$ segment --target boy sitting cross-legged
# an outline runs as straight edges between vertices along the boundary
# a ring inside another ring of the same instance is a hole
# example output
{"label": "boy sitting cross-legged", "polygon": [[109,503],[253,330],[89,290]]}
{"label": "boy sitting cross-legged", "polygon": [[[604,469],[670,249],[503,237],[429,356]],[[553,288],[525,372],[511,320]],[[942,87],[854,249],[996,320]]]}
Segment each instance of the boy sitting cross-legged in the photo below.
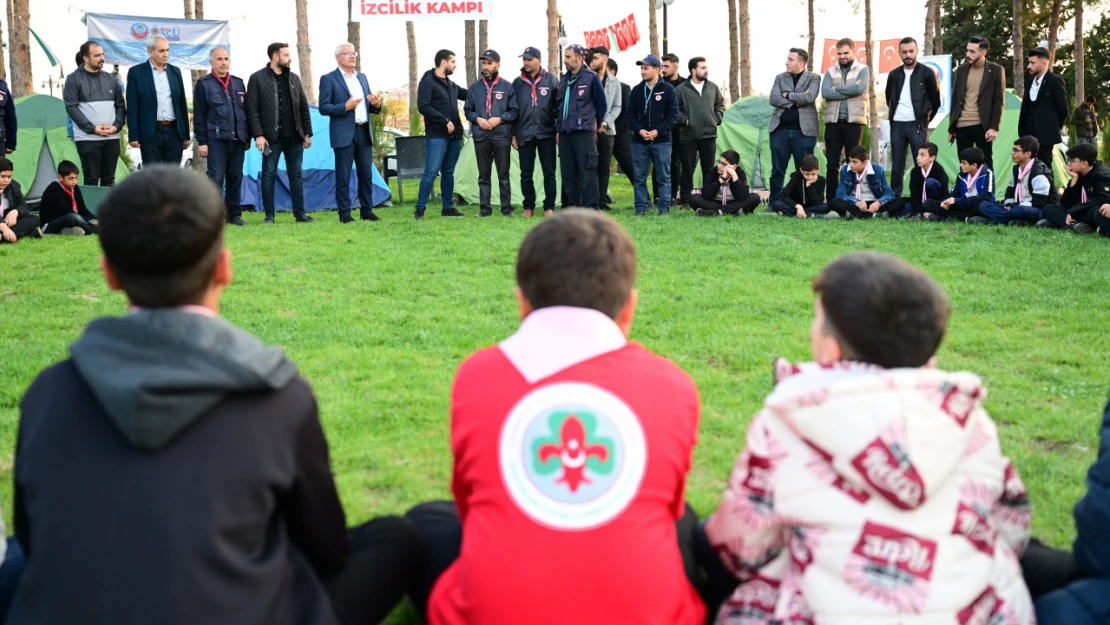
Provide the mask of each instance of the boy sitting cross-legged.
{"label": "boy sitting cross-legged", "polygon": [[820,175],[820,168],[818,158],[812,155],[806,155],[801,161],[797,170],[792,173],[789,181],[783,189],[779,199],[771,204],[772,210],[785,216],[795,216],[799,218],[815,217],[824,218],[830,212],[824,196],[826,184],[825,178]]}
{"label": "boy sitting cross-legged", "polygon": [[739,162],[739,154],[733,150],[725,150],[718,159],[717,176],[706,176],[700,194],[691,195],[690,203],[698,216],[738,215],[751,213],[760,203],[759,195],[750,191],[747,177]]}
{"label": "boy sitting cross-legged", "polygon": [[1015,141],[1011,156],[1014,164],[1011,182],[1006,191],[1004,205],[995,203],[983,204],[980,209],[981,215],[996,224],[1018,225],[1023,224],[1032,225],[1043,218],[1043,209],[1048,205],[1057,203],[1059,198],[1054,182],[1052,168],[1036,158],[1041,145],[1035,136],[1023,136]]}
{"label": "boy sitting cross-legged", "polygon": [[970,223],[988,223],[988,219],[979,215],[983,205],[995,204],[995,181],[993,172],[985,160],[984,152],[980,149],[974,147],[963,150],[959,155],[961,174],[957,178],[949,198],[940,203],[939,209],[932,206],[925,207],[926,219],[930,221],[941,221],[952,220]]}
{"label": "boy sitting cross-legged", "polygon": [[1017,558],[1029,537],[1029,507],[1019,477],[1000,449],[996,427],[981,405],[985,391],[975,374],[947,372],[931,367],[947,326],[949,304],[944,293],[929,277],[897,258],[863,251],[845,256],[828,265],[813,282],[816,298],[810,343],[815,362],[795,365],[779,360],[775,367],[776,386],[748,427],[746,445],[731,475],[719,509],[705,523],[705,534],[724,565],[741,583],[718,610],[717,624],[823,623],[828,624],[893,623],[913,624],[998,623],[1032,625],[1033,609]]}
{"label": "boy sitting cross-legged", "polygon": [[39,208],[41,221],[44,234],[57,234],[81,236],[95,232],[96,217],[87,208],[78,184],[79,169],[73,162],[64,160],[58,164],[58,179],[47,186],[43,191]]}
{"label": "boy sitting cross-legged", "polygon": [[895,199],[895,195],[886,179],[885,172],[881,166],[870,161],[867,149],[861,146],[855,146],[848,153],[849,161],[841,169],[837,197],[829,201],[830,210],[837,212],[846,219],[861,218],[889,218],[893,210],[900,210],[904,207]]}
{"label": "boy sitting cross-legged", "polygon": [[936,144],[927,142],[918,149],[916,157],[916,167],[911,170],[909,187],[910,196],[899,200],[904,206],[909,206],[910,210],[905,216],[912,219],[919,219],[928,210],[935,211],[940,209],[940,203],[948,197],[949,181],[947,173],[941,164],[937,162],[938,148]]}

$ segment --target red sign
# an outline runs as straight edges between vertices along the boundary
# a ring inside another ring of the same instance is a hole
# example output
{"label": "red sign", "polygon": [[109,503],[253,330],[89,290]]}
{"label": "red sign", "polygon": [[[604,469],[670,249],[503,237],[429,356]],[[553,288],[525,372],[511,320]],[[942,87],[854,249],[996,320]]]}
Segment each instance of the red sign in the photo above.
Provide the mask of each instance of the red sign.
{"label": "red sign", "polygon": [[627,50],[639,42],[640,38],[634,15],[630,13],[628,17],[606,28],[583,32],[586,48],[601,46],[607,47],[613,53]]}
{"label": "red sign", "polygon": [[[822,67],[821,72],[824,73],[837,64],[837,58],[836,45],[839,39],[825,39],[824,42]],[[855,41],[855,52],[856,58],[860,63],[867,64],[866,49],[866,43],[863,41]]]}
{"label": "red sign", "polygon": [[899,53],[899,47],[900,39],[881,40],[878,49],[879,66],[878,73],[883,74],[888,73],[896,69],[902,65],[901,59]]}

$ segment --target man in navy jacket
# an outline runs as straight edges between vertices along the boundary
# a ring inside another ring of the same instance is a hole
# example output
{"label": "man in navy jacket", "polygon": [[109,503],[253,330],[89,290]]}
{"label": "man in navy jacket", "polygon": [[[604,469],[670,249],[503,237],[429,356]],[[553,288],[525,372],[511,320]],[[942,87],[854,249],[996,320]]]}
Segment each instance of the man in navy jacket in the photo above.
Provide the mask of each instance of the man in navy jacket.
{"label": "man in navy jacket", "polygon": [[518,116],[513,125],[513,147],[519,150],[521,184],[525,217],[532,217],[536,204],[536,193],[533,177],[536,157],[538,153],[544,182],[544,197],[543,208],[545,216],[554,212],[557,193],[555,174],[556,149],[555,130],[555,106],[558,83],[556,78],[542,67],[540,50],[529,46],[521,56],[523,63],[521,74],[513,83],[518,107]]}
{"label": "man in navy jacket", "polygon": [[321,77],[319,93],[319,111],[330,118],[329,127],[331,145],[334,151],[336,179],[335,197],[341,223],[354,222],[351,216],[350,177],[353,162],[357,175],[357,184],[361,220],[381,221],[373,212],[373,139],[370,127],[370,114],[379,114],[381,109],[379,96],[371,93],[366,76],[355,69],[357,54],[352,44],[344,43],[336,47],[335,53],[338,66],[336,70]]}
{"label": "man in navy jacket", "polygon": [[601,116],[606,110],[607,102],[602,83],[598,76],[584,64],[589,52],[583,46],[575,44],[568,47],[564,54],[564,62],[567,71],[561,79],[556,100],[557,129],[563,190],[567,201],[567,205],[599,209],[599,194],[597,172],[597,132]]}
{"label": "man in navy jacket", "polygon": [[146,45],[150,61],[133,67],[128,71],[126,94],[130,147],[140,148],[144,167],[165,163],[180,167],[183,151],[190,143],[186,94],[180,69],[168,63],[169,57],[169,42],[164,36],[153,36]]}
{"label": "man in navy jacket", "polygon": [[499,77],[500,57],[495,50],[485,50],[481,56],[481,78],[469,87],[464,112],[470,125],[478,168],[478,182],[480,198],[480,217],[491,216],[491,176],[493,164],[496,162],[499,185],[500,206],[502,215],[512,217],[511,201],[510,162],[511,153],[512,123],[518,116],[516,97],[512,84]]}
{"label": "man in navy jacket", "polygon": [[660,80],[661,63],[657,56],[649,55],[637,63],[641,68],[642,82],[631,90],[629,124],[633,137],[632,152],[634,172],[634,191],[636,216],[644,216],[648,206],[648,193],[646,184],[650,165],[654,162],[656,177],[659,183],[659,190],[656,196],[660,215],[668,215],[672,197],[671,164],[671,129],[678,120],[679,106],[675,90],[666,80]]}
{"label": "man in navy jacket", "polygon": [[193,99],[194,107],[193,123],[199,157],[207,158],[207,176],[219,187],[226,185],[224,193],[227,223],[233,225],[247,225],[241,218],[241,189],[245,151],[249,143],[246,109],[246,87],[242,79],[230,74],[230,54],[225,48],[217,47],[210,54],[211,73],[201,78],[195,86]]}

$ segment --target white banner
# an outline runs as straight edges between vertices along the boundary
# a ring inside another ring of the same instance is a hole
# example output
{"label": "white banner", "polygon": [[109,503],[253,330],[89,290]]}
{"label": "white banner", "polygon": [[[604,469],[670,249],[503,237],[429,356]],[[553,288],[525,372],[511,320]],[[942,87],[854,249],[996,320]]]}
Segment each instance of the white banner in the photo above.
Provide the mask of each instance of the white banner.
{"label": "white banner", "polygon": [[435,19],[475,20],[480,19],[492,19],[492,0],[466,0],[462,1],[444,0],[354,0],[351,5],[350,21],[413,21]]}
{"label": "white banner", "polygon": [[923,56],[918,58],[918,62],[931,69],[936,75],[940,92],[941,104],[940,108],[934,115],[930,124],[930,128],[937,128],[943,119],[947,117],[951,110],[953,70],[952,61],[952,55],[938,55],[936,56]]}
{"label": "white banner", "polygon": [[228,21],[195,20],[87,13],[83,19],[88,29],[88,39],[102,45],[106,62],[127,65],[134,65],[147,61],[149,56],[145,47],[152,37],[161,35],[168,40],[170,47],[170,62],[181,69],[208,69],[210,51],[217,46],[230,50]]}

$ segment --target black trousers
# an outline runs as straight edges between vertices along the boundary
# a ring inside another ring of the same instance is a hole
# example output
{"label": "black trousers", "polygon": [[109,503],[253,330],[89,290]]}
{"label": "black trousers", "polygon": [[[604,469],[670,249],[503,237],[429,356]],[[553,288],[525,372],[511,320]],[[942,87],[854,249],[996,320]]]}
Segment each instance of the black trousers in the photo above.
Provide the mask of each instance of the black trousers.
{"label": "black trousers", "polygon": [[623,134],[618,133],[615,138],[614,145],[614,156],[622,174],[628,178],[630,184],[634,184],[634,174],[632,160],[632,137],[630,131]]}
{"label": "black trousers", "polygon": [[94,233],[97,229],[77,213],[70,213],[55,219],[43,225],[43,234],[60,234],[62,229],[76,227],[82,229],[86,235]]}
{"label": "black trousers", "polygon": [[491,203],[492,188],[491,177],[493,166],[496,162],[501,210],[503,214],[512,214],[510,174],[511,138],[503,139],[488,139],[480,141],[474,141],[478,172],[478,182],[480,201],[480,214],[489,216],[492,212]]}
{"label": "black trousers", "polygon": [[847,153],[854,147],[861,145],[863,134],[863,125],[841,121],[836,123],[825,125],[825,140],[827,164],[827,170],[826,174],[827,188],[826,197],[835,199],[839,183],[839,174],[842,163],[841,156],[843,151],[845,163],[847,159]]}
{"label": "black trousers", "polygon": [[[703,179],[696,182],[699,187],[704,187],[706,179],[711,175],[716,175],[715,159],[716,155],[716,137],[693,140],[685,140],[678,146],[682,163],[682,177],[680,181],[681,202],[693,205],[691,198],[695,182],[693,179],[696,166],[700,162]],[[672,177],[672,184],[676,180]]]}
{"label": "black trousers", "polygon": [[[770,208],[774,211],[783,215],[796,218],[797,214],[794,201],[784,200],[780,195],[780,199],[770,204]],[[807,217],[811,217],[815,215],[824,215],[830,212],[829,204],[825,203],[808,207],[804,207]]]}
{"label": "black trousers", "polygon": [[986,129],[979,124],[956,129],[956,140],[958,152],[973,147],[978,147],[984,152],[986,163],[993,169],[993,152],[992,148],[993,144],[987,141],[985,135]]}
{"label": "black trousers", "polygon": [[[405,518],[415,526],[427,549],[427,556],[423,570],[417,574],[409,591],[410,600],[425,621],[429,598],[436,582],[442,574],[459,556],[462,539],[462,527],[454,501],[434,501],[417,505],[405,514]],[[701,586],[695,547],[699,528],[697,515],[687,502],[684,514],[676,523],[677,538],[686,576],[696,588]]]}
{"label": "black trousers", "polygon": [[559,151],[563,190],[565,198],[564,207],[582,207],[598,209],[599,204],[597,168],[598,164],[597,133],[590,131],[568,133],[560,133],[559,144]]}
{"label": "black trousers", "polygon": [[964,221],[969,217],[979,216],[978,203],[965,204],[965,209],[959,209],[954,205],[948,210],[941,207],[941,201],[931,199],[927,199],[921,203],[921,213],[933,213],[954,221]]}
{"label": "black trousers", "polygon": [[99,140],[77,141],[76,145],[83,173],[83,185],[88,186],[112,186],[115,181],[115,175],[117,164],[120,154],[120,143],[118,138],[113,140]]}
{"label": "black trousers", "polygon": [[1040,147],[1036,157],[1051,168],[1053,164],[1054,154],[1054,144],[1041,142]]}
{"label": "black trousers", "polygon": [[1067,228],[1066,221],[1067,216],[1070,212],[1074,221],[1085,223],[1093,227],[1099,227],[1098,218],[1105,220],[1098,212],[1100,204],[1094,203],[1073,206],[1069,209],[1059,205],[1048,205],[1043,209],[1044,217],[1048,220],[1055,226],[1059,228]]}
{"label": "black trousers", "polygon": [[392,516],[374,519],[348,531],[349,550],[346,565],[342,570],[323,581],[336,612],[344,625],[375,625],[384,619],[401,600],[425,567],[426,550],[420,534],[412,523],[401,517]]}
{"label": "black trousers", "polygon": [[[355,125],[354,135],[350,144],[343,147],[333,148],[335,162],[336,182],[335,196],[337,209],[340,218],[349,216],[352,211],[350,193],[350,178],[353,165],[356,175],[356,185],[361,217],[368,218],[373,214],[373,146],[369,124]],[[233,215],[231,198],[230,194],[226,196],[229,208],[228,219],[239,215]],[[238,164],[238,179],[241,183],[242,169],[242,160]],[[239,196],[237,191],[234,202],[238,204]],[[231,172],[228,172],[229,186],[231,182]]]}
{"label": "black trousers", "polygon": [[838,199],[834,199],[828,203],[830,210],[839,213],[843,217],[851,216],[851,218],[869,219],[880,213],[885,213],[896,214],[904,208],[904,204],[900,202],[896,199],[881,206],[879,210],[875,213],[871,213],[860,210],[858,206],[853,202],[848,202]]}
{"label": "black trousers", "polygon": [[927,131],[924,124],[916,122],[906,122],[890,121],[892,160],[890,185],[896,197],[901,197],[903,188],[907,148],[908,146],[911,154],[911,162],[915,159],[919,148],[927,141]]}
{"label": "black trousers", "polygon": [[140,143],[140,151],[144,167],[153,166],[159,164],[166,164],[180,168],[184,147],[183,142],[184,138],[180,137],[176,125],[170,126],[155,125],[155,132],[151,141],[145,141]]}
{"label": "black trousers", "polygon": [[[18,217],[15,225],[9,227],[16,236],[18,240],[33,234],[40,225],[39,217],[31,214]],[[0,243],[6,243],[8,242],[0,237]],[[4,216],[11,212],[11,208]]]}
{"label": "black trousers", "polygon": [[557,186],[556,179],[556,140],[552,138],[533,140],[519,145],[519,161],[524,210],[535,210],[537,197],[534,180],[535,162],[538,154],[542,172],[544,189],[543,210],[554,210],[556,203]]}
{"label": "black trousers", "polygon": [[615,136],[612,136],[599,134],[597,143],[598,157],[598,163],[597,168],[598,176],[599,198],[599,205],[606,204],[605,199],[608,193],[614,149],[615,140]]}
{"label": "black trousers", "polygon": [[1077,565],[1071,552],[1055,549],[1045,545],[1035,538],[1032,538],[1020,560],[1024,578],[1033,600],[1064,587],[1081,578],[1082,574]]}
{"label": "black trousers", "polygon": [[722,211],[726,215],[736,216],[742,214],[750,214],[759,206],[761,199],[757,193],[750,193],[747,198],[732,199],[723,205],[718,201],[700,195],[690,194],[688,201],[691,207],[698,210],[698,215],[705,216],[716,216],[718,211]]}

